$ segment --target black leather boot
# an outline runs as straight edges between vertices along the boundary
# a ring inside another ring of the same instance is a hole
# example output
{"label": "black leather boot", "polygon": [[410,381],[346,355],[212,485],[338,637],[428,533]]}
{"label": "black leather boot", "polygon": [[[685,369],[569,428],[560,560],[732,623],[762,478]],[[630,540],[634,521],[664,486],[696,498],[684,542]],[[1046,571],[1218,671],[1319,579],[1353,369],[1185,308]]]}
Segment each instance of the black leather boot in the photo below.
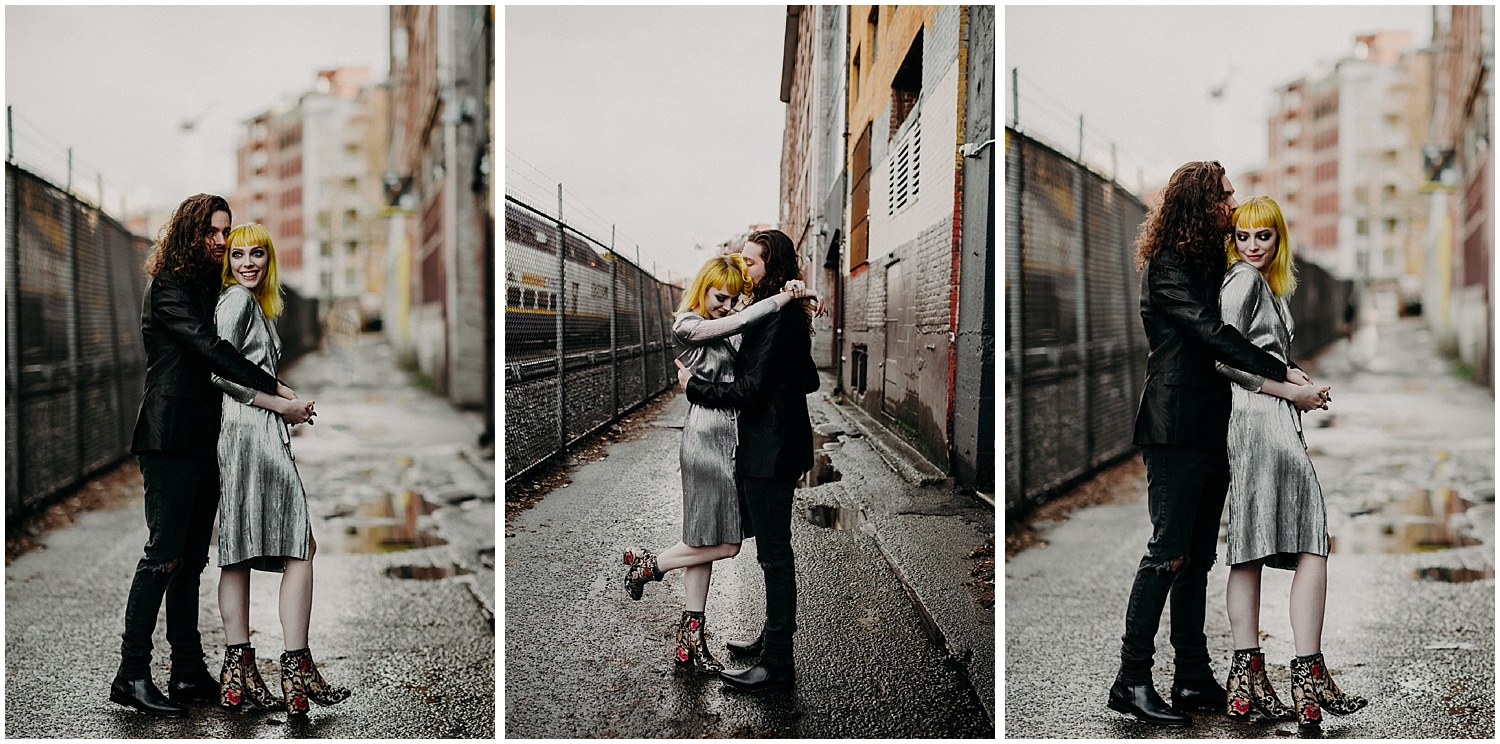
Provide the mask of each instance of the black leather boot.
{"label": "black leather boot", "polygon": [[1183,712],[1199,710],[1225,710],[1227,691],[1212,678],[1188,679],[1174,682],[1171,691],[1172,707],[1176,710]]}
{"label": "black leather boot", "polygon": [[168,717],[184,717],[188,714],[186,708],[173,703],[159,691],[150,678],[138,679],[125,679],[117,677],[111,685],[110,701],[134,708],[148,715]]}
{"label": "black leather boot", "polygon": [[725,684],[737,689],[747,691],[757,691],[772,687],[792,684],[796,680],[793,664],[767,664],[763,662],[747,669],[720,671],[719,676]]}
{"label": "black leather boot", "polygon": [[1192,722],[1190,717],[1171,709],[1155,690],[1151,683],[1129,684],[1117,679],[1109,692],[1108,707],[1119,712],[1135,716],[1138,720],[1152,725],[1173,726],[1187,726]]}
{"label": "black leather boot", "polygon": [[732,658],[741,658],[751,656],[759,656],[763,653],[764,637],[764,627],[755,639],[749,641],[737,640],[726,641],[726,648]]}
{"label": "black leather boot", "polygon": [[218,699],[219,683],[206,669],[187,671],[180,671],[174,667],[169,678],[168,696],[172,702],[183,705],[193,702],[212,702]]}

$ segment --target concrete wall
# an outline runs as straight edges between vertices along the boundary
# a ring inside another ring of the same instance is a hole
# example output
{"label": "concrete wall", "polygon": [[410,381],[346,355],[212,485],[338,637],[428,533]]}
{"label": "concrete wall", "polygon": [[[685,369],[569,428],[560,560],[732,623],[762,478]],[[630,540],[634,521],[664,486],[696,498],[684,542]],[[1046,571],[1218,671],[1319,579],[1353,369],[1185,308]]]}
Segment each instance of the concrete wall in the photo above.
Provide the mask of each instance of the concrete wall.
{"label": "concrete wall", "polygon": [[[952,429],[953,473],[957,480],[982,491],[994,491],[995,443],[995,264],[994,169],[996,145],[991,144],[974,157],[963,160],[961,180],[962,198],[958,323],[955,345]],[[968,8],[966,29],[965,142],[978,144],[995,139],[994,118],[995,104],[994,7],[973,5]]]}

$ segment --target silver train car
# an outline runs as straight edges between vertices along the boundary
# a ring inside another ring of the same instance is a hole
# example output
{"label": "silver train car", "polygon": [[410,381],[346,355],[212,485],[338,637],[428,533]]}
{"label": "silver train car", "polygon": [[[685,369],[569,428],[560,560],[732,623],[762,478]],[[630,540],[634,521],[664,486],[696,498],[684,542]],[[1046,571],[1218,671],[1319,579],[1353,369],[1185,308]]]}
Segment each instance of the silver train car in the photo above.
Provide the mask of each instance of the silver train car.
{"label": "silver train car", "polygon": [[[556,224],[507,201],[505,216],[506,256],[506,302],[504,315],[507,359],[544,356],[555,351],[557,304],[559,300]],[[609,303],[612,256],[599,254],[589,242],[565,230],[566,290],[563,295],[567,352],[609,348]],[[632,338],[625,321],[637,322],[630,303],[621,301],[616,321],[622,338]],[[615,287],[623,298],[633,291],[633,283],[623,270]]]}

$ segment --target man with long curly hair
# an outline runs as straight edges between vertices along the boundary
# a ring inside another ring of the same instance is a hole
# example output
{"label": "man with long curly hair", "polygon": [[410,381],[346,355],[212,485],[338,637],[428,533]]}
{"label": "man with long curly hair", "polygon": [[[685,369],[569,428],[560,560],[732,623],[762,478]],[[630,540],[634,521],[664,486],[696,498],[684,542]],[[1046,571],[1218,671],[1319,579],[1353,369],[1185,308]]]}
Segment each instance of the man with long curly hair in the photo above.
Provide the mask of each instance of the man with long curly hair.
{"label": "man with long curly hair", "polygon": [[[765,576],[766,615],[761,634],[754,640],[726,643],[732,657],[759,656],[760,662],[746,669],[720,671],[723,682],[741,690],[754,691],[794,683],[793,636],[796,629],[796,580],[791,538],[792,503],[797,479],[813,466],[812,433],[806,398],[819,387],[819,378],[811,356],[812,310],[805,303],[793,302],[761,324],[745,332],[734,363],[734,380],[715,382],[696,377],[679,361],[678,379],[690,402],[703,407],[739,409],[735,466],[741,502],[747,515],[748,535],[756,537],[758,560]],[[742,250],[757,301],[776,294],[790,281],[800,288],[801,275],[797,253],[791,239],[780,230],[752,232]]]}
{"label": "man with long curly hair", "polygon": [[[211,373],[272,395],[296,400],[296,394],[216,335],[214,311],[231,212],[223,197],[200,193],[185,200],[166,223],[144,266],[151,279],[142,309],[142,335],[148,356],[145,388],[130,451],[138,456],[145,488],[145,511],[149,538],[135,572],[126,607],[120,666],[111,687],[110,700],[156,716],[185,716],[187,701],[217,701],[219,682],[207,670],[198,630],[200,575],[205,566],[220,491],[217,451],[222,393],[211,382]],[[150,672],[152,633],[165,598],[167,639],[171,647],[170,700],[153,683]],[[289,424],[306,421],[304,408],[287,417]]]}
{"label": "man with long curly hair", "polygon": [[[1231,215],[1237,205],[1232,184],[1218,161],[1196,161],[1178,167],[1146,217],[1137,240],[1137,266],[1141,270],[1140,311],[1149,344],[1146,379],[1135,426],[1134,443],[1141,447],[1148,477],[1148,507],[1154,530],[1135,577],[1126,614],[1120,671],[1109,693],[1108,706],[1151,724],[1181,726],[1192,722],[1184,710],[1224,710],[1226,695],[1210,667],[1204,626],[1207,574],[1216,557],[1217,536],[1230,478],[1225,448],[1231,405],[1230,381],[1216,372],[1215,361],[1274,380],[1307,382],[1306,376],[1253,344],[1220,319],[1219,288],[1226,266],[1226,236],[1232,232]],[[1155,691],[1151,676],[1154,641],[1168,597],[1171,601],[1171,641],[1176,656],[1170,708]]]}

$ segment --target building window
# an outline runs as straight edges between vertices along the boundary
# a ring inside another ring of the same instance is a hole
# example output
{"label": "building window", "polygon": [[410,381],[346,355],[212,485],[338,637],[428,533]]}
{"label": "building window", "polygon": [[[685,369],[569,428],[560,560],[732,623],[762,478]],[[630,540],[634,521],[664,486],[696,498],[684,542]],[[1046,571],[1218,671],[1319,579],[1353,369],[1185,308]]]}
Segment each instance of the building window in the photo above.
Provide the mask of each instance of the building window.
{"label": "building window", "polygon": [[879,5],[872,6],[868,18],[868,24],[870,44],[870,61],[872,65],[875,64],[877,55],[879,20]]}
{"label": "building window", "polygon": [[1395,184],[1386,184],[1383,189],[1384,197],[1388,200],[1395,199],[1397,194],[1397,188]]}
{"label": "building window", "polygon": [[331,243],[327,241],[322,241],[320,244],[320,256],[332,256],[332,250]]}
{"label": "building window", "polygon": [[923,32],[919,30],[908,51],[906,57],[892,82],[892,106],[891,127],[888,137],[888,141],[895,136],[915,108],[921,96]]}
{"label": "building window", "polygon": [[1357,235],[1368,235],[1368,225],[1366,219],[1357,219],[1355,225],[1355,230]]}
{"label": "building window", "polygon": [[861,69],[860,52],[857,51],[853,58],[851,66],[851,100],[857,101],[859,96],[860,76]]}
{"label": "building window", "polygon": [[1396,234],[1398,226],[1398,220],[1395,218],[1387,218],[1384,220],[1385,232],[1388,235],[1392,235]]}

